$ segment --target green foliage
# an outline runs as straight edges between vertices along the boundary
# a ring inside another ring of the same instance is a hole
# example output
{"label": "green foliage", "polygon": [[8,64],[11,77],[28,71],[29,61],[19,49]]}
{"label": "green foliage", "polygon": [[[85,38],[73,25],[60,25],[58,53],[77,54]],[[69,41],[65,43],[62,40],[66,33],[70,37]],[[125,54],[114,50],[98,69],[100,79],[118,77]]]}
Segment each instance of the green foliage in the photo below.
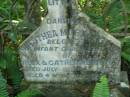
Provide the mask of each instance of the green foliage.
{"label": "green foliage", "polygon": [[102,76],[100,80],[100,83],[97,83],[93,93],[93,97],[110,97],[109,89],[108,80],[106,76]]}
{"label": "green foliage", "polygon": [[108,9],[110,10],[106,10],[106,18],[105,16],[106,20],[106,24],[109,29],[110,32],[120,32],[120,29],[115,29],[118,27],[124,25],[124,17],[122,11],[122,7],[120,1],[121,0],[116,0],[115,2],[111,2],[113,3],[107,6],[112,8]]}
{"label": "green foliage", "polygon": [[[124,12],[126,11],[123,7],[120,0],[80,0],[79,3],[82,10],[84,12],[91,17],[91,20],[99,26],[103,28],[105,30],[109,32],[115,33],[118,32],[122,32],[120,31],[124,30],[124,26],[126,26],[126,24],[125,23],[127,18],[125,17]],[[130,0],[122,0],[127,10],[128,20],[130,24],[129,10],[128,12],[128,10],[130,7],[129,2],[130,4]],[[119,27],[123,27],[122,29],[118,29]]]}
{"label": "green foliage", "polygon": [[3,35],[0,30],[0,34],[0,47],[1,45],[3,49],[0,49],[1,50],[2,50],[0,54],[0,69],[5,77],[6,74],[7,81],[13,88],[16,94],[20,89],[20,85],[22,80],[23,75],[21,71],[20,72],[19,59],[17,48],[21,40],[21,36],[18,34],[17,33],[17,26],[20,21],[21,23],[21,18],[23,18],[23,14],[24,4],[23,0],[18,0],[20,1],[14,0],[15,1],[9,0],[3,0],[5,1],[0,1],[0,29],[1,31],[2,30]]}
{"label": "green foliage", "polygon": [[42,10],[40,11],[45,11],[47,8],[47,0],[41,0],[41,4]]}
{"label": "green foliage", "polygon": [[18,65],[18,56],[16,51],[18,51],[16,49],[12,48],[6,46],[4,49],[4,57],[6,61],[7,65],[7,69],[6,67],[8,74],[9,72],[10,79],[11,79],[15,89],[18,89],[20,85],[22,78],[22,74],[20,70],[18,69],[20,69]]}
{"label": "green foliage", "polygon": [[125,37],[122,41],[122,54],[121,54],[123,58],[129,62],[130,62],[130,35],[129,37]]}
{"label": "green foliage", "polygon": [[27,89],[28,90],[25,90],[18,94],[16,97],[32,97],[38,95],[44,95],[39,91],[35,90],[31,90]]}
{"label": "green foliage", "polygon": [[129,62],[130,62],[130,54],[126,53],[127,52],[122,52],[122,57]]}
{"label": "green foliage", "polygon": [[5,59],[1,57],[0,60],[0,69],[6,69],[6,66],[7,64]]}
{"label": "green foliage", "polygon": [[12,42],[17,43],[17,33],[15,32],[8,32],[7,35],[8,33],[8,38],[10,38]]}
{"label": "green foliage", "polygon": [[0,73],[0,97],[9,97],[8,94],[7,89],[7,85],[6,81]]}
{"label": "green foliage", "polygon": [[14,89],[16,90],[14,91],[18,91],[19,88],[22,80],[22,71],[21,73],[20,68],[18,64],[18,59],[19,61],[18,56],[16,48],[12,47],[10,46],[12,45],[7,45],[4,47],[4,51],[3,54],[0,58],[0,68],[2,71],[6,71],[6,72],[8,75],[8,79],[12,80],[11,81],[10,85],[11,84],[12,84]]}
{"label": "green foliage", "polygon": [[91,20],[99,26],[103,28],[104,28],[105,20],[103,14],[105,6],[108,6],[106,5],[110,3],[110,1],[108,0],[80,0],[81,4],[80,2],[83,13],[84,12],[91,17]]}

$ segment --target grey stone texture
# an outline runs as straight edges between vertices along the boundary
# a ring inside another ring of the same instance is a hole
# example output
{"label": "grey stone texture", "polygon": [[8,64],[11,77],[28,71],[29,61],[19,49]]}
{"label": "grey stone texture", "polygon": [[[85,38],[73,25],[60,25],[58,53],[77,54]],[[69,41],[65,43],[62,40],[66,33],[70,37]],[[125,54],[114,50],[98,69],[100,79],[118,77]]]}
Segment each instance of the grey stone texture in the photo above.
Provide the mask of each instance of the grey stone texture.
{"label": "grey stone texture", "polygon": [[25,79],[28,81],[36,82],[59,83],[63,84],[63,83],[86,82],[88,82],[97,81],[100,76],[105,74],[108,75],[110,81],[114,83],[119,83],[120,81],[120,70],[121,58],[120,60],[121,45],[119,41],[109,34],[91,22],[88,16],[80,11],[78,8],[77,0],[47,0],[48,2],[48,14],[44,19],[40,27],[29,36],[20,46],[19,53],[20,51],[21,65],[22,63]]}

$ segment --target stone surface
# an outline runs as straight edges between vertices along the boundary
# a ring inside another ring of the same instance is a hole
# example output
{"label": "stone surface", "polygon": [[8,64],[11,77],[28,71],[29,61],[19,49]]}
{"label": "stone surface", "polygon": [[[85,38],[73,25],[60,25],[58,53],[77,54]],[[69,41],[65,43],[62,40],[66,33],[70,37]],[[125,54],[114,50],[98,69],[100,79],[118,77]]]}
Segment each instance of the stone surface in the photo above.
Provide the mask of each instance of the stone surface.
{"label": "stone surface", "polygon": [[116,88],[111,90],[111,94],[110,97],[126,97]]}
{"label": "stone surface", "polygon": [[129,88],[129,84],[128,75],[126,71],[121,71],[121,79],[120,86],[123,88]]}
{"label": "stone surface", "polygon": [[54,82],[61,83],[86,82],[90,82],[98,80],[99,77],[104,74],[108,74],[109,80],[115,83],[119,83],[120,81],[120,55],[121,49],[120,42],[100,28],[98,27],[90,21],[89,17],[78,10],[77,1],[78,0],[47,0],[48,2],[48,14],[45,18],[40,27],[35,31],[20,45],[20,49],[19,50],[25,78],[27,81],[40,82],[49,82],[53,83]]}
{"label": "stone surface", "polygon": [[35,84],[31,84],[29,88],[32,89],[37,89],[44,93],[45,96],[48,97],[58,97],[56,96],[61,97],[90,97],[91,94],[92,96],[92,91],[95,86],[94,84],[90,86],[90,84],[88,85],[78,85],[72,86],[68,85],[67,87],[67,85],[63,85],[63,88],[60,84],[60,86],[48,85],[47,87],[47,84],[39,84],[33,83]]}

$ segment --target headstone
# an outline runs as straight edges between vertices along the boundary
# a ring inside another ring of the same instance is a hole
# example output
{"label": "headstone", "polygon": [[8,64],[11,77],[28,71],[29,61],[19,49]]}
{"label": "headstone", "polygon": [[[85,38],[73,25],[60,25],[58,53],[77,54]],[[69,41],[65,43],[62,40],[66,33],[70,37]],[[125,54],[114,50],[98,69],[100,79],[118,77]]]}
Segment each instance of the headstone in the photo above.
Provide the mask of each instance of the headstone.
{"label": "headstone", "polygon": [[23,68],[25,79],[28,81],[36,82],[57,83],[66,83],[64,84],[79,82],[88,82],[97,81],[100,76],[104,74],[108,75],[110,81],[114,83],[119,83],[120,81],[120,55],[121,49],[120,42],[100,28],[98,27],[90,21],[89,17],[83,13],[79,11],[78,7],[77,0],[47,0],[48,4],[48,14],[45,18],[40,27],[29,36],[20,46],[20,53],[21,61]]}

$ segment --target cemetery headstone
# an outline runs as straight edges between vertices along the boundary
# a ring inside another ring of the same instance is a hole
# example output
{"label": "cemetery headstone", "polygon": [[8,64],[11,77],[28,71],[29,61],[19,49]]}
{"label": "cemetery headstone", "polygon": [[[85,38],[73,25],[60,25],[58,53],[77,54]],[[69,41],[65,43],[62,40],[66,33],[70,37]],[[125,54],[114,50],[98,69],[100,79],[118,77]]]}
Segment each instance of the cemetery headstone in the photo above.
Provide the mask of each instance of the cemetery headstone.
{"label": "cemetery headstone", "polygon": [[100,28],[98,27],[90,21],[89,17],[85,14],[79,11],[78,7],[77,0],[47,0],[48,10],[48,14],[44,19],[40,27],[29,36],[20,46],[19,52],[20,50],[21,64],[22,64],[25,78],[28,81],[36,82],[57,83],[65,83],[84,82],[88,82],[97,81],[100,76],[104,74],[108,75],[110,81],[114,83],[119,83],[120,81],[120,55],[121,49],[120,42]]}

